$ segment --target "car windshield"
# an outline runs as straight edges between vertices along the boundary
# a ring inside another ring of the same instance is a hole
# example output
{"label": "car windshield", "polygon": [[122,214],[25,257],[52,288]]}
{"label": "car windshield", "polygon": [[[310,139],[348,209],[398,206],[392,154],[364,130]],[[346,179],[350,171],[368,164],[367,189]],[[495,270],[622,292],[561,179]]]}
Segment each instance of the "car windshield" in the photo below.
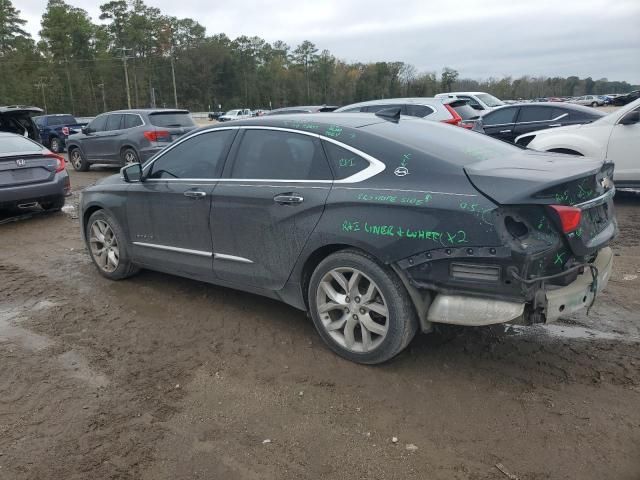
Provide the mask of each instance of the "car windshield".
{"label": "car windshield", "polygon": [[226,112],[225,115],[229,116],[233,116],[238,114],[241,111],[238,109],[234,109],[236,110],[231,110]]}
{"label": "car windshield", "polygon": [[152,125],[162,127],[184,127],[193,126],[194,122],[189,113],[175,112],[159,112],[157,113],[153,113],[149,115],[150,121]]}
{"label": "car windshield", "polygon": [[39,153],[43,148],[38,144],[27,138],[16,135],[11,135],[9,136],[2,136],[0,143],[0,154],[13,153],[19,152],[22,153]]}
{"label": "car windshield", "polygon": [[489,94],[482,93],[476,95],[480,100],[488,106],[491,107],[495,107],[505,105],[502,101],[495,97]]}

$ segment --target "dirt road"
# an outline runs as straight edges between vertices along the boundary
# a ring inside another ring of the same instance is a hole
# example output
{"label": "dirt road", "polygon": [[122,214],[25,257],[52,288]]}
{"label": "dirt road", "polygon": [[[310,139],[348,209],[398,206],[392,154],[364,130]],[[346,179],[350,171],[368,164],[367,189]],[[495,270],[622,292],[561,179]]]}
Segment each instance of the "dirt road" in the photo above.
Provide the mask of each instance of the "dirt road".
{"label": "dirt road", "polygon": [[[609,286],[587,318],[583,313],[550,327],[450,330],[418,338],[396,360],[379,367],[364,367],[341,360],[324,348],[305,314],[268,299],[148,271],[124,282],[110,282],[97,275],[84,249],[73,209],[57,214],[35,216],[0,225],[0,479],[154,479],[484,479],[574,479],[640,480],[640,197],[626,196],[616,200],[621,233],[615,244],[616,268]],[[70,174],[76,191],[114,169]]]}

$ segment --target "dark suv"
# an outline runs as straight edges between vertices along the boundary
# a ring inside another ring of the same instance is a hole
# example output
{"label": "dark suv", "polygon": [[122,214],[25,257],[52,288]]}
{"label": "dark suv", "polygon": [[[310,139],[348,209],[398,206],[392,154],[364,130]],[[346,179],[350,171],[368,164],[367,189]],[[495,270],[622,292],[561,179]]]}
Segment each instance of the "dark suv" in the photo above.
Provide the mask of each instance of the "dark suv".
{"label": "dark suv", "polygon": [[172,109],[138,109],[136,110],[123,110],[105,113],[97,116],[79,133],[68,137],[67,144],[70,162],[77,171],[87,171],[92,163],[110,163],[124,165],[146,160],[184,134],[196,128],[189,111]]}
{"label": "dark suv", "polygon": [[0,131],[18,134],[32,139],[40,143],[41,141],[38,127],[34,121],[33,116],[43,113],[43,110],[37,107],[17,105],[11,106],[0,106]]}

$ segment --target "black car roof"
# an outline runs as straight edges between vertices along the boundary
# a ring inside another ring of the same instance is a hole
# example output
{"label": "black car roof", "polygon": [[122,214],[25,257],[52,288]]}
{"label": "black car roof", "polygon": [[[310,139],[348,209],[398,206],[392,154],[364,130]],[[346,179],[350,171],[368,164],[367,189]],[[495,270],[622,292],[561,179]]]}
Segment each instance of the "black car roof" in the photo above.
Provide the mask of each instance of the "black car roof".
{"label": "black car roof", "polygon": [[495,112],[508,107],[521,107],[528,108],[541,107],[565,109],[587,114],[594,117],[606,116],[606,114],[587,106],[564,102],[535,102],[531,103],[519,103],[497,107],[486,114]]}

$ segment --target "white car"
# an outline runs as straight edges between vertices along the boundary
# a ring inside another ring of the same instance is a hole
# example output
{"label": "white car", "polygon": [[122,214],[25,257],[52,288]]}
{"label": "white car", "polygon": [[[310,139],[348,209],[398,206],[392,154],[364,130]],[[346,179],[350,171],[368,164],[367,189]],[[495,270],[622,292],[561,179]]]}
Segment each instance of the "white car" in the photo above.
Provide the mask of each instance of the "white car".
{"label": "white car", "polygon": [[468,105],[482,113],[486,113],[494,108],[505,105],[501,100],[485,92],[450,92],[448,93],[442,93],[435,95],[435,98],[456,98],[468,100]]}
{"label": "white car", "polygon": [[218,121],[222,122],[250,118],[252,117],[252,113],[250,109],[235,109],[226,112],[226,113],[218,118]]}
{"label": "white car", "polygon": [[598,96],[594,95],[584,95],[586,96],[577,97],[570,100],[569,99],[569,103],[571,103],[593,107],[602,106],[605,104],[604,100]]}
{"label": "white car", "polygon": [[609,160],[615,164],[614,179],[617,188],[640,188],[640,99],[631,103],[589,124],[574,125],[542,130],[517,137],[515,143],[536,150],[572,154]]}

